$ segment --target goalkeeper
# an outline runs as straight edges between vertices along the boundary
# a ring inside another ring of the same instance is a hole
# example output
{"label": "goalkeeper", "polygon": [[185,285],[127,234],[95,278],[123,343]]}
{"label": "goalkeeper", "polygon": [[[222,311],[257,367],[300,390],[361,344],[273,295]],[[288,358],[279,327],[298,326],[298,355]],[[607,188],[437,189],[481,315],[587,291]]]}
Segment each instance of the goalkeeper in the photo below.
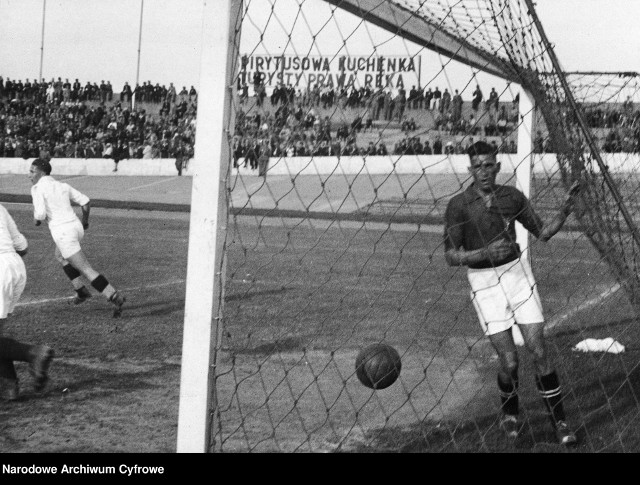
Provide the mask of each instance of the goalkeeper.
{"label": "goalkeeper", "polygon": [[547,353],[544,337],[544,318],[535,280],[527,261],[521,258],[520,248],[516,242],[515,221],[519,222],[540,241],[546,242],[559,231],[573,208],[575,190],[571,190],[557,215],[547,224],[543,223],[524,194],[515,188],[495,183],[501,167],[497,160],[495,147],[479,140],[468,148],[472,184],[449,201],[445,214],[444,244],[446,261],[451,266],[467,266],[473,304],[482,328],[498,355],[500,366],[497,383],[501,402],[500,425],[509,438],[515,439],[519,433],[518,371],[519,361],[511,327],[517,324],[523,336],[525,346],[533,355],[536,371],[536,385],[545,404],[560,443],[569,446],[577,443],[576,436],[567,423],[563,405],[560,381]]}

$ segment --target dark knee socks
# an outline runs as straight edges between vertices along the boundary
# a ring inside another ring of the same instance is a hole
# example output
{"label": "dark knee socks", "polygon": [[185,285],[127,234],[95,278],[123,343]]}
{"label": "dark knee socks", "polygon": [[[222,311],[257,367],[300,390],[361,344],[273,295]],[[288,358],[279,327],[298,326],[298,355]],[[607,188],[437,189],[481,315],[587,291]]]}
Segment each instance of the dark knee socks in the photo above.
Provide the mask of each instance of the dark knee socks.
{"label": "dark knee socks", "polygon": [[80,272],[74,267],[68,263],[63,265],[63,270],[71,282],[78,296],[83,296],[88,290],[84,287],[84,283],[82,281],[82,276]]}
{"label": "dark knee socks", "polygon": [[517,415],[519,411],[518,384],[518,374],[516,370],[510,373],[510,382],[504,382],[500,375],[498,375],[498,385],[501,402],[502,411],[506,414],[511,415]]}
{"label": "dark knee socks", "polygon": [[92,282],[91,280],[91,285],[99,292],[105,296],[110,301],[116,291],[115,289],[102,274],[98,275]]}
{"label": "dark knee socks", "polygon": [[[85,296],[88,291],[85,287],[81,279],[82,275],[77,269],[70,264],[65,264],[63,267],[64,272],[71,281],[78,296]],[[102,274],[101,274],[91,281],[91,286],[110,300],[116,291],[115,289]]]}
{"label": "dark knee socks", "polygon": [[5,337],[0,337],[0,377],[3,377],[11,379],[16,379],[16,374],[13,362],[16,361],[20,361],[29,362],[31,345],[21,343],[13,339]]}
{"label": "dark knee socks", "polygon": [[554,424],[558,421],[565,421],[565,415],[562,402],[562,394],[559,379],[556,372],[552,371],[551,373],[542,376],[538,375],[536,377],[536,382],[538,390],[543,400],[551,418]]}
{"label": "dark knee socks", "polygon": [[[554,424],[565,419],[565,414],[562,401],[562,391],[557,373],[554,371],[546,375],[536,375],[536,385],[549,414],[550,418]],[[500,375],[498,377],[498,385],[501,401],[501,406],[503,413],[511,415],[517,415],[519,411],[518,388],[518,376],[517,371],[511,373],[510,378],[510,382],[504,382]]]}

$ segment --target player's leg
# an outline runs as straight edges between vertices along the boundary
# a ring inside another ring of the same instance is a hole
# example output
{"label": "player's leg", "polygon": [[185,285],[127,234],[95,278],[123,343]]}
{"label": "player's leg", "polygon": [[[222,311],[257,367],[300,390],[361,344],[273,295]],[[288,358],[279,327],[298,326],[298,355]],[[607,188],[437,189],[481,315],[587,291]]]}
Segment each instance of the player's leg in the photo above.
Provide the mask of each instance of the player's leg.
{"label": "player's leg", "polygon": [[64,258],[62,256],[57,246],[56,245],[55,254],[56,258],[61,264],[65,274],[71,282],[76,294],[73,303],[77,305],[83,303],[92,296],[90,292],[86,287],[83,279],[83,275],[68,261]]}
{"label": "player's leg", "polygon": [[472,301],[482,328],[495,350],[498,357],[500,366],[498,372],[497,384],[501,403],[501,409],[500,426],[510,440],[517,437],[519,429],[518,421],[519,409],[518,386],[518,371],[519,363],[517,349],[513,339],[511,327],[514,323],[513,316],[508,306],[508,302],[500,283],[502,270],[498,269],[485,269],[479,270],[469,269],[468,276],[472,292]]}
{"label": "player's leg", "polygon": [[519,412],[519,398],[518,394],[519,380],[518,374],[519,366],[519,360],[516,346],[513,337],[511,328],[487,336],[491,343],[497,354],[500,366],[498,373],[497,383],[501,402],[501,408],[502,414],[500,420],[500,426],[508,437],[512,439],[517,437],[519,430],[518,420]]}
{"label": "player's leg", "polygon": [[[11,347],[11,339],[0,336],[0,399],[8,401],[12,401],[18,399],[19,395],[19,386],[17,376],[13,362],[13,350]],[[4,323],[4,319],[0,319],[0,329]]]}
{"label": "player's leg", "polygon": [[4,347],[6,339],[3,335],[7,312],[6,301],[0,294],[0,298],[5,301],[0,301],[0,329],[0,400],[12,401],[18,399],[19,391],[18,381],[13,362]]}
{"label": "player's leg", "polygon": [[563,401],[562,389],[559,377],[549,357],[544,336],[544,321],[535,323],[519,325],[522,333],[526,348],[533,354],[536,371],[536,386],[548,412],[551,421],[555,429],[559,442],[565,445],[573,445],[577,443],[577,437],[567,424]]}
{"label": "player's leg", "polygon": [[19,394],[19,386],[17,374],[13,363],[17,361],[28,362],[30,365],[30,372],[34,379],[34,389],[38,392],[42,391],[45,387],[48,381],[48,374],[49,368],[54,356],[54,350],[45,345],[34,345],[23,343],[11,338],[5,337],[0,337],[0,381],[2,388],[0,395],[6,400],[14,400],[18,398]]}
{"label": "player's leg", "polygon": [[562,398],[562,390],[559,377],[548,354],[544,334],[544,320],[541,301],[536,287],[535,280],[527,263],[514,268],[514,279],[510,280],[509,286],[512,290],[511,303],[514,309],[515,317],[522,334],[526,349],[532,354],[536,371],[536,386],[545,405],[560,442],[565,445],[574,445],[577,441],[576,437],[567,424]]}
{"label": "player's leg", "polygon": [[35,379],[35,388],[38,392],[43,389],[48,379],[48,369],[53,356],[53,350],[47,346],[25,344],[8,337],[4,336],[4,328],[7,317],[12,313],[25,288],[26,282],[26,269],[22,260],[16,253],[9,255],[0,255],[0,390],[0,396],[7,400],[14,400],[18,398],[19,390],[17,376],[13,362],[18,360],[31,363],[30,368]]}
{"label": "player's leg", "polygon": [[114,313],[114,317],[121,316],[123,304],[126,300],[110,283],[105,276],[93,269],[82,250],[66,257],[66,259],[85,277],[89,280],[92,287],[104,296],[110,302],[115,305]]}
{"label": "player's leg", "polygon": [[76,270],[89,281],[91,286],[104,296],[111,303],[115,306],[113,316],[117,318],[121,316],[123,306],[125,299],[109,282],[102,274],[93,269],[82,250],[80,244],[84,235],[84,230],[79,220],[73,223],[52,229],[52,235],[61,256],[65,260]]}

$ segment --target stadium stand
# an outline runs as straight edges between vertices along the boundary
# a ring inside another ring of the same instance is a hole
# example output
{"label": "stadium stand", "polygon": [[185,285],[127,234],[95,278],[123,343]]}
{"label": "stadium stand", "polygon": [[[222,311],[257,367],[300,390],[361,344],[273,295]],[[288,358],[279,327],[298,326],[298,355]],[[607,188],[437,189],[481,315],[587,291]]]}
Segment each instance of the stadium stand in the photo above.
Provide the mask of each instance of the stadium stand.
{"label": "stadium stand", "polygon": [[150,83],[145,82],[135,95],[142,98],[133,106],[127,90],[123,89],[119,96],[114,96],[110,82],[80,84],[78,80],[72,84],[67,81],[36,82],[4,80],[0,78],[0,157],[33,158],[111,158],[116,161],[125,159],[190,157],[194,151],[197,96],[192,86],[191,95],[185,88],[179,93],[163,87],[157,91]]}
{"label": "stadium stand", "polygon": [[[260,157],[331,156],[404,154],[461,154],[470,143],[481,139],[493,143],[502,153],[516,153],[517,145],[513,131],[518,115],[518,98],[501,102],[494,88],[484,102],[477,93],[470,101],[463,101],[457,90],[422,89],[412,86],[409,92],[367,88],[334,89],[317,85],[303,90],[280,84],[270,91],[257,79],[249,96],[249,86],[239,83],[235,131],[233,142],[234,163],[258,170]],[[169,87],[146,81],[132,89],[128,81],[116,95],[109,81],[83,83],[61,78],[37,81],[3,79],[0,75],[0,157],[99,158],[125,159],[158,158],[190,158],[194,152],[197,92],[193,86],[178,91],[171,82]],[[640,109],[629,102],[620,104],[585,106],[586,118],[604,152],[640,152]],[[543,125],[536,132],[535,152],[553,152]]]}

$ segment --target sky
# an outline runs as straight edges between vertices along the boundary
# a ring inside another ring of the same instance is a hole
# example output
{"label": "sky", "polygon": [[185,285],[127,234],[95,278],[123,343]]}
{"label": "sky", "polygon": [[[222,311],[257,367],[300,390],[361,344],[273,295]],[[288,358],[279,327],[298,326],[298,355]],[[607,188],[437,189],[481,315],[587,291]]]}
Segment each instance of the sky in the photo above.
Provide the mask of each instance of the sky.
{"label": "sky", "polygon": [[[202,0],[0,0],[0,76],[21,79],[38,77],[43,49],[42,72],[44,78],[58,77],[96,82],[111,80],[117,93],[126,80],[133,85],[136,80],[164,84],[174,83],[177,87],[199,85],[200,46],[202,17]],[[377,53],[388,55],[407,55],[419,52],[424,59],[421,74],[423,79],[438,75],[444,84],[454,84],[441,69],[444,60],[373,26],[364,26],[359,19],[339,11],[334,14],[332,8],[320,0],[279,0],[272,11],[273,0],[246,0],[248,15],[242,33],[242,52],[247,53],[276,53],[284,50],[300,54],[325,55],[332,51],[332,43],[344,44],[343,53],[351,55],[369,55],[374,44]],[[536,11],[564,69],[578,71],[640,71],[640,35],[636,26],[640,15],[640,0],[536,0]],[[141,5],[144,5],[139,57],[138,46]],[[289,42],[288,28],[293,20],[296,27]],[[470,69],[466,67],[463,84],[471,79]],[[44,44],[42,47],[43,7],[45,6]],[[310,32],[317,34],[315,45],[311,40]]]}
{"label": "sky", "polygon": [[640,1],[636,0],[536,0],[536,10],[549,39],[555,46],[555,51],[564,69],[571,71],[599,70],[606,71],[629,71],[640,72],[640,31],[637,26],[640,15]]}

